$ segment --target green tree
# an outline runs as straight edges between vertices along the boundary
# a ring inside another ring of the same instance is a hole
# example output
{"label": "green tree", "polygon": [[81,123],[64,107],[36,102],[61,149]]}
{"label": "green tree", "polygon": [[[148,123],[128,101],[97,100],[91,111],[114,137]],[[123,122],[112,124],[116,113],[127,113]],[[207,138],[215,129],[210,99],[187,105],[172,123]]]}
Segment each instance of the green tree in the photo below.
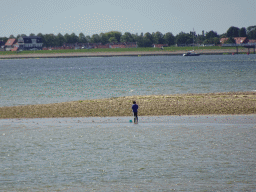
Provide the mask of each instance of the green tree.
{"label": "green tree", "polygon": [[227,33],[224,33],[220,35],[220,38],[227,38]]}
{"label": "green tree", "polygon": [[59,46],[63,46],[64,42],[65,44],[65,39],[63,35],[61,33],[58,33],[57,37],[56,35],[56,45]]}
{"label": "green tree", "polygon": [[72,39],[70,35],[67,33],[64,35],[65,43],[72,43]]}
{"label": "green tree", "polygon": [[136,42],[137,42],[138,47],[143,47],[144,45],[143,38],[143,34],[142,36],[140,35],[141,36],[135,35],[133,35],[133,37],[135,41]]}
{"label": "green tree", "polygon": [[202,42],[205,44],[214,44],[215,45],[220,44],[220,38],[216,37],[213,38],[207,39],[206,39]]}
{"label": "green tree", "polygon": [[52,47],[56,46],[56,38],[54,34],[45,34],[44,37],[45,43],[44,43],[46,47]]}
{"label": "green tree", "polygon": [[121,32],[115,31],[114,32],[115,38],[116,38],[119,43],[122,35],[122,33]]}
{"label": "green tree", "polygon": [[215,45],[219,45],[220,43],[220,38],[218,37],[214,37],[213,40]]}
{"label": "green tree", "polygon": [[36,34],[32,33],[28,36],[32,37],[30,36],[36,36],[34,35]]}
{"label": "green tree", "polygon": [[[122,35],[122,33],[121,32],[115,31],[112,31],[105,33],[107,36],[109,40],[111,37],[115,37],[115,38],[119,43]],[[109,41],[110,43],[110,40]]]}
{"label": "green tree", "polygon": [[152,34],[153,43],[158,44],[163,44],[164,42],[164,36],[161,32],[157,31],[156,33]]}
{"label": "green tree", "polygon": [[88,34],[86,37],[87,42],[90,43],[91,42],[91,38]]}
{"label": "green tree", "polygon": [[91,38],[91,42],[94,43],[99,43],[100,41],[101,40],[99,35],[97,34],[93,34]]}
{"label": "green tree", "polygon": [[235,44],[236,43],[233,37],[229,37],[228,40],[227,40],[223,43],[228,44]]}
{"label": "green tree", "polygon": [[198,35],[195,39],[195,42],[199,44],[203,44],[204,40],[205,42],[206,37],[202,35]]}
{"label": "green tree", "polygon": [[1,40],[2,40],[4,44],[8,41],[8,38],[6,37],[2,37]]}
{"label": "green tree", "polygon": [[100,39],[102,40],[100,40],[103,45],[107,44],[109,41],[108,37],[105,33],[101,33],[100,35]]}
{"label": "green tree", "polygon": [[79,42],[79,37],[74,33],[73,32],[70,36],[71,40],[72,43],[76,43]]}
{"label": "green tree", "polygon": [[[42,33],[38,33],[37,36],[40,37],[41,37],[41,41],[43,42],[43,46],[46,46],[45,43],[44,35]],[[21,36],[22,36],[22,35],[21,34]]]}
{"label": "green tree", "polygon": [[109,40],[110,43],[117,43],[118,42],[116,38],[114,37],[110,37]]}
{"label": "green tree", "polygon": [[79,37],[79,43],[87,43],[87,40],[84,34],[81,32],[78,37]]}
{"label": "green tree", "polygon": [[227,31],[227,37],[239,37],[239,30],[241,30],[237,27],[231,26],[233,27],[230,27]]}
{"label": "green tree", "polygon": [[164,36],[163,38],[165,43],[169,45],[170,46],[175,44],[175,38],[171,32],[167,32]]}
{"label": "green tree", "polygon": [[134,42],[134,38],[131,33],[127,32],[126,32],[121,36],[120,41],[123,42]]}
{"label": "green tree", "polygon": [[247,37],[246,30],[244,27],[240,29],[239,32],[239,37]]}
{"label": "green tree", "polygon": [[215,37],[219,37],[218,36],[217,32],[214,32],[213,30],[206,33],[206,39],[210,39]]}
{"label": "green tree", "polygon": [[207,45],[208,44],[213,44],[213,39],[205,39],[203,42],[203,44]]}
{"label": "green tree", "polygon": [[24,34],[21,34],[22,37],[26,37],[28,35]]}
{"label": "green tree", "polygon": [[10,35],[9,38],[11,39],[15,38],[14,35]]}
{"label": "green tree", "polygon": [[256,24],[255,26],[251,26],[247,27],[247,35],[249,39],[256,39]]}
{"label": "green tree", "polygon": [[193,42],[193,36],[187,33],[181,32],[177,35],[176,34],[175,40],[176,38],[176,43],[179,44],[187,44],[185,45],[189,44],[192,44]]}
{"label": "green tree", "polygon": [[153,37],[151,33],[147,32],[148,33],[145,33],[143,37],[142,42],[140,42],[139,41],[138,46],[143,47],[152,47],[153,41]]}
{"label": "green tree", "polygon": [[146,38],[144,38],[143,41],[143,47],[152,47],[152,43],[153,43],[150,39]]}
{"label": "green tree", "polygon": [[148,33],[145,33],[143,37],[144,39],[148,39],[149,40],[153,43],[153,37],[151,33],[147,32]]}

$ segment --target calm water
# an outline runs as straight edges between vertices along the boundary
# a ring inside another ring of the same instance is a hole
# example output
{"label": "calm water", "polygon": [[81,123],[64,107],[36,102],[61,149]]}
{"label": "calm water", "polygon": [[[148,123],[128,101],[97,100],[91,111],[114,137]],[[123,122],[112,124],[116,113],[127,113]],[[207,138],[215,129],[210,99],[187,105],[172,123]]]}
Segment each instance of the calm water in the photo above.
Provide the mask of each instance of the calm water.
{"label": "calm water", "polygon": [[0,188],[5,191],[139,191],[255,191],[256,185],[256,115],[249,115],[245,116],[204,116],[140,117],[140,122],[136,125],[129,123],[129,117],[94,118],[69,118],[5,120],[0,120],[0,162]]}
{"label": "calm water", "polygon": [[189,93],[224,92],[235,91],[249,91],[256,90],[256,55],[237,55],[203,56],[197,57],[165,56],[135,57],[86,58],[44,59],[0,60],[0,106],[9,106],[29,104],[33,104],[52,103],[100,98],[105,98],[134,95],[166,94]]}
{"label": "calm water", "polygon": [[[256,115],[227,116],[183,116],[139,117],[139,124],[135,125],[128,122],[133,117],[81,118],[15,119],[0,120],[0,191],[173,191],[254,191],[256,187]],[[181,56],[141,57],[85,58],[0,60],[0,106],[9,106],[31,104],[62,102],[67,101],[135,95],[190,93],[222,92],[233,91],[256,91],[256,55],[239,55],[231,56],[218,56],[182,57]]]}

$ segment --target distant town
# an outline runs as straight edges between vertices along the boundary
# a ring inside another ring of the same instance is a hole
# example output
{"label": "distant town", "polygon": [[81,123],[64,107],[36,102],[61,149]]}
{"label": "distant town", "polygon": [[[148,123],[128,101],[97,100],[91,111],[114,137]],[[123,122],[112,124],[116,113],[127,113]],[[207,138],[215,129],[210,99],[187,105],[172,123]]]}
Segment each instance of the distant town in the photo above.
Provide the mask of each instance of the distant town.
{"label": "distant town", "polygon": [[230,27],[226,33],[220,35],[213,30],[205,33],[203,30],[199,35],[194,31],[187,33],[181,32],[175,36],[170,32],[163,34],[160,32],[133,34],[129,32],[122,33],[117,31],[111,31],[106,33],[94,34],[91,36],[85,36],[82,32],[77,36],[75,33],[63,35],[59,33],[58,35],[50,34],[44,34],[40,33],[36,35],[32,33],[28,36],[24,34],[18,35],[15,37],[11,34],[9,38],[5,37],[0,37],[0,51],[12,51],[35,50],[49,50],[72,49],[89,49],[112,48],[126,48],[149,47],[162,48],[170,46],[220,46],[224,44],[251,44],[256,45],[256,25],[254,26],[250,26],[246,28]]}

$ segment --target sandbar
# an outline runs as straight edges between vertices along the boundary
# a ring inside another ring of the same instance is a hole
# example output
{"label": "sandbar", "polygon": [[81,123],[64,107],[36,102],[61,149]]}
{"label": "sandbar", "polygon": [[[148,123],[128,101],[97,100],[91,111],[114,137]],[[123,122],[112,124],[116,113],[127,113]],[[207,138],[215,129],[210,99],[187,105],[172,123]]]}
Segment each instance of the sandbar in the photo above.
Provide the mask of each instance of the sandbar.
{"label": "sandbar", "polygon": [[136,101],[139,106],[139,116],[154,116],[177,115],[237,115],[256,114],[256,92],[228,92],[226,93],[213,93],[191,94],[161,95],[151,95],[115,97],[105,99],[85,100],[58,103],[46,104],[5,107],[0,107],[0,119],[19,118],[46,118],[69,117],[114,117],[131,116],[132,112],[131,109],[132,101]]}

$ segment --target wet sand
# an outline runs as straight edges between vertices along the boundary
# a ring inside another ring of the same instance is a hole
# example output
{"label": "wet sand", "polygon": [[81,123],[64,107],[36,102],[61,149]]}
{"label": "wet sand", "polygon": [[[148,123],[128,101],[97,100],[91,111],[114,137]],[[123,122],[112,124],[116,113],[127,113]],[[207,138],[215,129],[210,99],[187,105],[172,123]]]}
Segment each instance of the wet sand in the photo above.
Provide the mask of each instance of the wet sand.
{"label": "wet sand", "polygon": [[131,106],[133,101],[135,100],[139,106],[139,116],[153,116],[176,115],[225,115],[229,114],[233,115],[244,114],[256,114],[256,92],[232,92],[228,93],[218,93],[196,94],[165,95],[133,96],[121,97],[104,99],[90,100],[84,100],[60,103],[47,104],[6,107],[0,107],[0,119],[15,118],[45,118],[68,117],[107,117],[130,116],[132,115]]}
{"label": "wet sand", "polygon": [[[42,54],[38,53],[25,54],[19,53],[12,55],[0,55],[0,59],[11,59],[30,58],[57,58],[78,57],[103,57],[124,56],[151,56],[170,55],[168,56],[175,55],[183,56],[181,55],[186,52],[184,51],[167,51],[164,50],[160,51],[137,51],[117,52],[85,52],[65,53],[46,53]],[[208,49],[204,50],[197,50],[196,52],[203,55],[232,54],[237,52],[237,50],[235,49]],[[238,49],[238,53],[247,53],[249,49],[243,48],[245,49]]]}

